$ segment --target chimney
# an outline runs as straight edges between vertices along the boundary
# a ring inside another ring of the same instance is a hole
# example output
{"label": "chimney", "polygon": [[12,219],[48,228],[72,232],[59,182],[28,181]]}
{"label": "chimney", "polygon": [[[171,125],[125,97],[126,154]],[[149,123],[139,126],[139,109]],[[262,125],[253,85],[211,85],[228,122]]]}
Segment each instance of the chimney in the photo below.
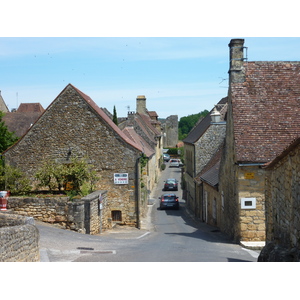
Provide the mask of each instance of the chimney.
{"label": "chimney", "polygon": [[147,113],[146,104],[146,97],[143,95],[139,95],[141,96],[137,96],[136,103],[136,112],[141,114],[145,114]]}
{"label": "chimney", "polygon": [[232,39],[229,44],[230,52],[230,61],[229,78],[229,82],[232,83],[241,83],[245,81],[245,73],[243,65],[244,59],[245,61],[244,54],[244,39]]}

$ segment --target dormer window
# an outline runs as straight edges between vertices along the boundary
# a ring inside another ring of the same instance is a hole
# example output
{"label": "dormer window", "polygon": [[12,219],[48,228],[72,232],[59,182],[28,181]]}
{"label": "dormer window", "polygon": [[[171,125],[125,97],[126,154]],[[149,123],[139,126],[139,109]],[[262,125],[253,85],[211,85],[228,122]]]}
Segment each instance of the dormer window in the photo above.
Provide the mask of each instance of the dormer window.
{"label": "dormer window", "polygon": [[216,106],[211,113],[211,122],[214,123],[219,123],[221,120],[221,116],[220,112],[216,109]]}

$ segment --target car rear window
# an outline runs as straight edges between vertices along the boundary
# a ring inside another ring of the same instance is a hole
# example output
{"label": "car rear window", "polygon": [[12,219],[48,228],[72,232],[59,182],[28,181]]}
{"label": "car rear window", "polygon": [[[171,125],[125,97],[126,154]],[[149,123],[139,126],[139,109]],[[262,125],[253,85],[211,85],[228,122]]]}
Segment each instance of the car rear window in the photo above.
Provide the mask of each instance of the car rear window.
{"label": "car rear window", "polygon": [[175,201],[176,200],[176,196],[171,195],[169,196],[165,196],[162,198],[166,201]]}
{"label": "car rear window", "polygon": [[177,182],[174,180],[167,180],[167,183],[171,183],[175,184]]}

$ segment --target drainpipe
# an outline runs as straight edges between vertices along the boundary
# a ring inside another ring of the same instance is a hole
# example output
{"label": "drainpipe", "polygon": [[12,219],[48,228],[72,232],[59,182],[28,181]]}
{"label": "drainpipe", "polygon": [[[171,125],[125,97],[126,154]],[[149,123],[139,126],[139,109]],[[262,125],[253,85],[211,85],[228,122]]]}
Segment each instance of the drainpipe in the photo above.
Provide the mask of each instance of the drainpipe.
{"label": "drainpipe", "polygon": [[141,228],[140,223],[140,188],[140,160],[142,156],[141,156],[137,158],[136,165],[136,185],[135,183],[136,189],[136,212],[137,216],[136,218],[137,224],[137,228],[139,229]]}

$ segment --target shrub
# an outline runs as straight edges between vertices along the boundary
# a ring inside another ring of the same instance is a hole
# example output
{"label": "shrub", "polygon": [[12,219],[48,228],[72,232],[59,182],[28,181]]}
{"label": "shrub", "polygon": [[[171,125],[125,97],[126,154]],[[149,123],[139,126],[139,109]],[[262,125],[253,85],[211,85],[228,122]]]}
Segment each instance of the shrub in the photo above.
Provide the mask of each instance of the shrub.
{"label": "shrub", "polygon": [[19,195],[26,194],[30,192],[32,188],[29,180],[19,169],[6,164],[4,165],[3,161],[1,161],[0,164],[0,189],[9,191],[14,195]]}
{"label": "shrub", "polygon": [[58,163],[54,161],[48,161],[44,163],[40,170],[36,173],[35,177],[39,182],[38,187],[48,187],[50,191],[57,190],[61,191],[62,189],[70,191],[72,195],[79,194],[87,194],[93,190],[95,183],[98,179],[94,170],[92,170],[92,166],[87,163],[85,159],[74,158],[68,164],[64,163]]}

